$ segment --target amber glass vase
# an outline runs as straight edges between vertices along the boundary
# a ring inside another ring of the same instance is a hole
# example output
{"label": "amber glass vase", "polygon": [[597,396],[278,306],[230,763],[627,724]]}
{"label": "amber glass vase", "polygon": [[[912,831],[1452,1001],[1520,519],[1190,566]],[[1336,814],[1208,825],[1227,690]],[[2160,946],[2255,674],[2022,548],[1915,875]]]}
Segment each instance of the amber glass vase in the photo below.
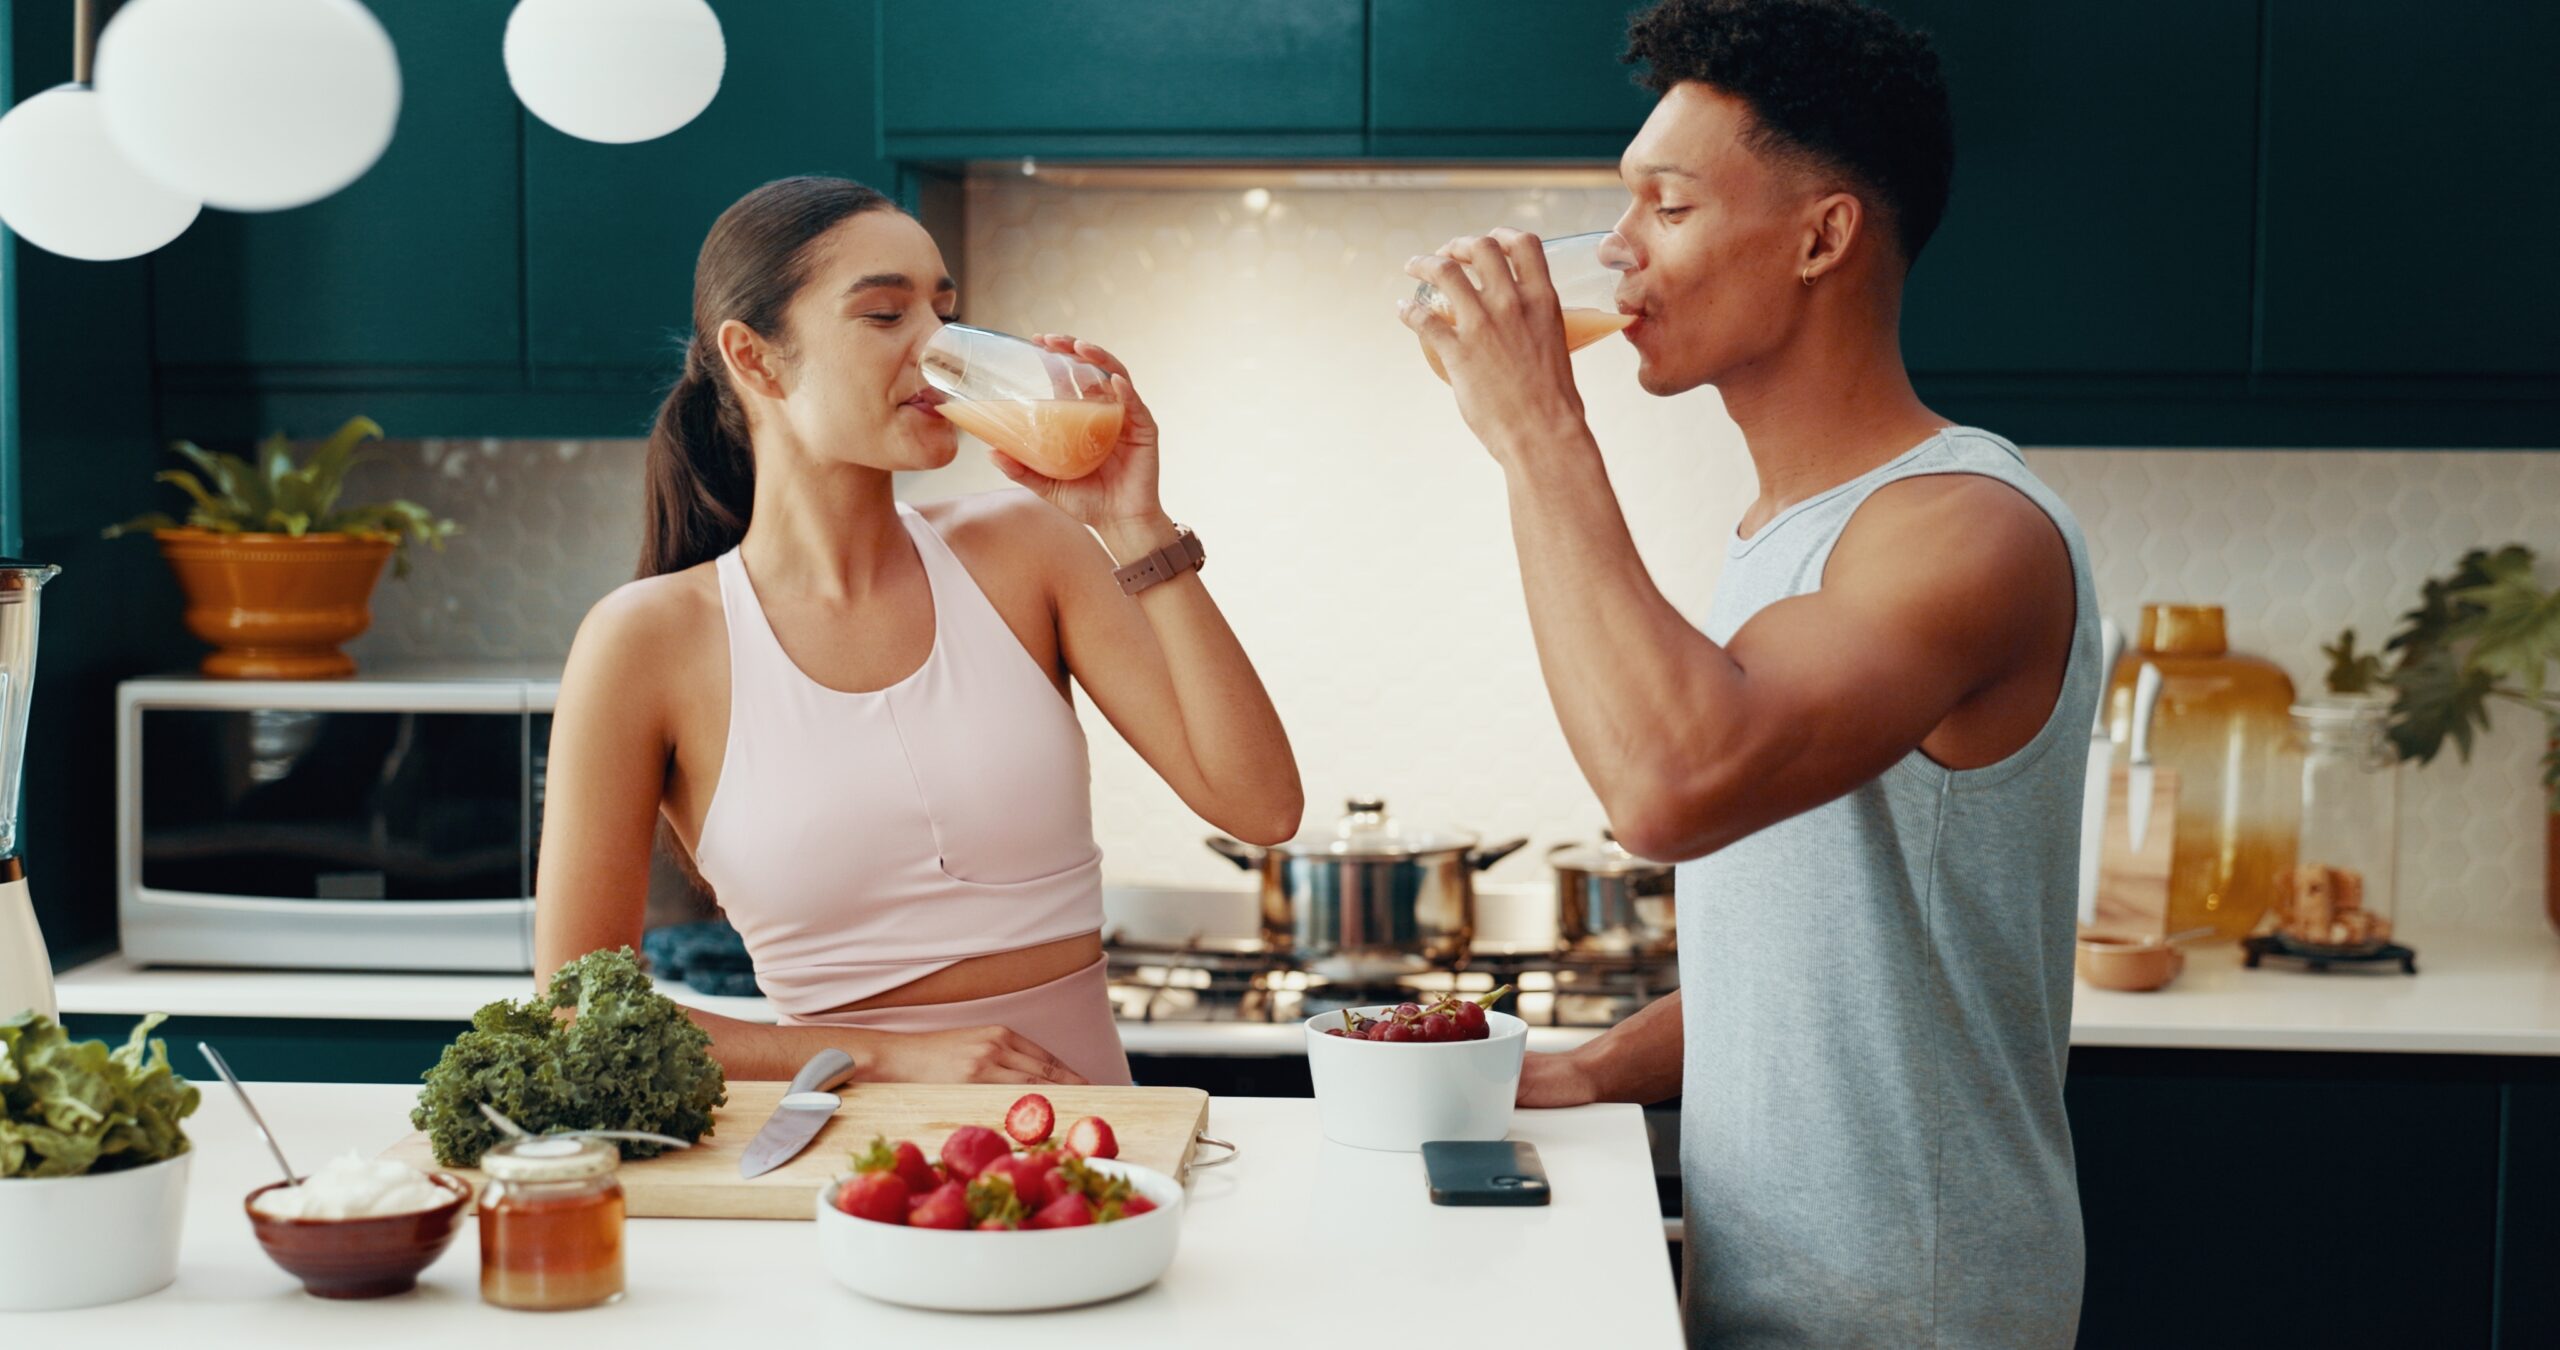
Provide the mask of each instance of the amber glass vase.
{"label": "amber glass vase", "polygon": [[2293,683],[2270,661],[2228,650],[2223,609],[2217,605],[2145,605],[2136,644],[2120,661],[2108,689],[2109,726],[2120,757],[2131,730],[2135,681],[2143,664],[2157,665],[2164,679],[2150,737],[2154,763],[2180,776],[2166,928],[2172,933],[2209,926],[2220,939],[2234,940],[2250,934],[2276,896],[2279,880],[2294,867],[2299,816],[2299,757],[2292,730]]}

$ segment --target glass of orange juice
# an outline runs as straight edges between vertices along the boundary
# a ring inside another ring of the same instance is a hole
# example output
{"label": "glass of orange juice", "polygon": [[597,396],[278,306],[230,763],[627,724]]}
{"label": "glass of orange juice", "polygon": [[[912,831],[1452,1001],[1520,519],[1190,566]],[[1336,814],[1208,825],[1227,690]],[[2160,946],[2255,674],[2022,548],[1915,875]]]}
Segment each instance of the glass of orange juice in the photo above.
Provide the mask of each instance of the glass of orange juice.
{"label": "glass of orange juice", "polygon": [[936,410],[946,419],[1041,474],[1062,481],[1090,474],[1108,458],[1118,441],[1125,411],[1112,392],[1109,375],[1096,367],[1015,336],[959,324],[946,324],[927,341],[920,360],[925,380],[947,398]]}
{"label": "glass of orange juice", "polygon": [[[1627,246],[1608,230],[1544,239],[1542,247],[1561,306],[1568,351],[1578,350],[1629,327],[1634,316],[1618,313],[1616,295],[1621,272],[1632,269],[1633,261]],[[1446,316],[1449,310],[1435,287],[1425,282],[1419,286],[1415,299]],[[1446,383],[1448,374],[1426,342],[1423,353],[1434,374]]]}

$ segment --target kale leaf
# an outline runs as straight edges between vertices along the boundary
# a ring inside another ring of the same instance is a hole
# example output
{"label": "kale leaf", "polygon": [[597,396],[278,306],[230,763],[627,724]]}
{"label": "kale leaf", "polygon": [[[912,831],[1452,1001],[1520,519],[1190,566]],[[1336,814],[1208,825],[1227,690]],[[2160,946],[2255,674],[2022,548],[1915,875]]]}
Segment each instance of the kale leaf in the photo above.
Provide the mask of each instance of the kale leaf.
{"label": "kale leaf", "polygon": [[[470,1167],[503,1136],[477,1108],[484,1101],[535,1134],[582,1129],[647,1130],[696,1142],[712,1128],[711,1109],[726,1102],[724,1073],[709,1053],[709,1038],[677,1003],[656,991],[630,948],[590,953],[556,971],[544,998],[488,1003],[427,1073],[412,1123],[427,1132],[441,1164]],[[654,1156],[665,1148],[645,1141],[618,1141],[626,1159]],[[574,1010],[574,1019],[562,1020],[560,1010]]]}

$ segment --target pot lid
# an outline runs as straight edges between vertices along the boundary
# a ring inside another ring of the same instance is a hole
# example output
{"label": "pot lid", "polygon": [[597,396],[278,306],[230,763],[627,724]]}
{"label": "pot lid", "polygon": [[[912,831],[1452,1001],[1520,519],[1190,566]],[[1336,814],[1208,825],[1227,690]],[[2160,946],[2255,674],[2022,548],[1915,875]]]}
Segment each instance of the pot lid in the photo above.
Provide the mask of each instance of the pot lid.
{"label": "pot lid", "polygon": [[1346,801],[1344,814],[1331,826],[1310,830],[1274,851],[1293,857],[1345,857],[1369,859],[1404,858],[1445,851],[1473,849],[1481,837],[1468,831],[1441,829],[1409,830],[1388,814],[1383,797],[1355,797]]}
{"label": "pot lid", "polygon": [[1604,830],[1601,843],[1595,845],[1586,843],[1561,845],[1549,852],[1550,865],[1559,870],[1569,870],[1603,876],[1648,875],[1673,871],[1672,865],[1639,857],[1623,847],[1612,832]]}

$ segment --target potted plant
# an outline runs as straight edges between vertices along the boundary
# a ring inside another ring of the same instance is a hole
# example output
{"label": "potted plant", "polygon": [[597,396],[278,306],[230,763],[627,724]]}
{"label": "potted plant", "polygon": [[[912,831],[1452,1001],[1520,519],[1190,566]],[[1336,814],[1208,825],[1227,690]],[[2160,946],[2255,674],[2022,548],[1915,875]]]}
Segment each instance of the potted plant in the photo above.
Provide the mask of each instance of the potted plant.
{"label": "potted plant", "polygon": [[191,1152],[180,1122],[199,1106],[200,1092],[171,1068],[164,1041],[148,1037],[162,1016],[144,1017],[121,1048],[71,1039],[62,1027],[42,1015],[22,1013],[0,1019],[0,1313],[85,1307],[138,1297],[166,1286],[174,1279]]}
{"label": "potted plant", "polygon": [[340,647],[370,627],[369,599],[386,559],[395,559],[396,575],[407,575],[406,544],[417,541],[438,549],[458,527],[412,502],[397,499],[341,507],[345,475],[367,457],[358,446],[383,434],[374,421],[353,417],[299,463],[281,431],[260,444],[253,461],[179,441],[171,449],[196,467],[163,471],[154,478],[182,489],[194,504],[183,522],[153,512],[107,529],[108,537],[151,531],[186,595],[185,623],[193,634],[216,647],[200,666],[207,676],[253,679],[309,679],[350,676],[357,665]]}
{"label": "potted plant", "polygon": [[2467,762],[2475,733],[2487,727],[2493,700],[2540,713],[2546,726],[2546,912],[2555,928],[2560,928],[2560,691],[2551,687],[2555,666],[2560,666],[2560,589],[2542,587],[2534,580],[2535,553],[2518,544],[2494,551],[2472,549],[2449,576],[2425,581],[2419,607],[2407,613],[2381,653],[2358,652],[2352,628],[2323,651],[2331,660],[2327,685],[2335,693],[2389,693],[2392,699],[2386,735],[2400,759],[2429,763],[2449,737]]}

